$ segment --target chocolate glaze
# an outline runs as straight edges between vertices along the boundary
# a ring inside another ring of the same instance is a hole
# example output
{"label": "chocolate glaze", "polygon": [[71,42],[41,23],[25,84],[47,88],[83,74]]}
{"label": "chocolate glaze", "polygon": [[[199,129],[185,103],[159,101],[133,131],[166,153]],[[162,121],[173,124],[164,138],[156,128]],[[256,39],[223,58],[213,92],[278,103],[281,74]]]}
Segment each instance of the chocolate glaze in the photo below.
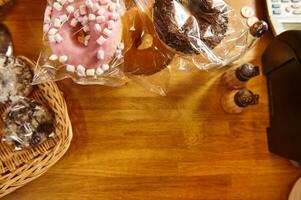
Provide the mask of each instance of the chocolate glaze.
{"label": "chocolate glaze", "polygon": [[[225,36],[228,26],[228,22],[227,5],[222,1],[214,2],[214,0],[155,0],[154,7],[153,18],[156,28],[156,30],[161,40],[170,47],[185,54],[201,54],[206,44],[210,49],[214,49],[222,40]],[[186,23],[180,27],[177,23],[176,16],[180,14],[176,12],[175,3],[181,4],[183,8],[189,11],[190,18],[186,19]]]}

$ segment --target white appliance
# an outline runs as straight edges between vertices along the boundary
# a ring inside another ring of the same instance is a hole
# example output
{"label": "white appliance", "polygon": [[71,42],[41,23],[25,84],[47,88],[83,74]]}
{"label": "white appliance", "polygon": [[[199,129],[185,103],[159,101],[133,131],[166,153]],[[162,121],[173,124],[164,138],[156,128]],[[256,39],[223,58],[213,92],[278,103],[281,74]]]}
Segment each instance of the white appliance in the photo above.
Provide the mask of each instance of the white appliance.
{"label": "white appliance", "polygon": [[289,30],[301,30],[301,0],[266,0],[268,12],[269,19],[273,32],[275,36],[278,35],[283,32]]}

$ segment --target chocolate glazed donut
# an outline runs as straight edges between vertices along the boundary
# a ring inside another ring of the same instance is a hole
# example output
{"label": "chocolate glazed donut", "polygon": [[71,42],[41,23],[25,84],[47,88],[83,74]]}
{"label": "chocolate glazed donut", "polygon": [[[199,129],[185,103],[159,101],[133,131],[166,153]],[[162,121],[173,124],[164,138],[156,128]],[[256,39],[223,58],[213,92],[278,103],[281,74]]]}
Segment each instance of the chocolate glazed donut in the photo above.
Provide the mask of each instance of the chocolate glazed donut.
{"label": "chocolate glazed donut", "polygon": [[155,0],[154,6],[153,17],[157,32],[161,40],[170,47],[179,52],[186,54],[201,54],[203,49],[205,48],[204,44],[211,49],[214,49],[222,40],[225,36],[228,26],[228,21],[227,6],[223,1],[217,0]]}

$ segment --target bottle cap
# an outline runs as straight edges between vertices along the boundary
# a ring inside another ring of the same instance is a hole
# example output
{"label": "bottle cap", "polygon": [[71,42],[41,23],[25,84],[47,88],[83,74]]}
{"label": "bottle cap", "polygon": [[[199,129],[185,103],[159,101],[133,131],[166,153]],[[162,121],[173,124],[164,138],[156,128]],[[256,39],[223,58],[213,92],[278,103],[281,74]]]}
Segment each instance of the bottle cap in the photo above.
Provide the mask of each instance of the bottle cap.
{"label": "bottle cap", "polygon": [[258,76],[260,73],[259,67],[257,66],[252,65],[254,64],[246,63],[248,64],[244,64],[238,68],[237,69],[235,73],[236,73],[236,76],[240,81],[245,82],[249,80],[254,77]]}
{"label": "bottle cap", "polygon": [[261,20],[262,21],[259,21],[254,24],[250,27],[250,31],[251,35],[257,38],[259,38],[263,36],[268,30],[268,25],[265,21]]}
{"label": "bottle cap", "polygon": [[259,102],[259,95],[255,94],[251,91],[246,89],[241,89],[243,90],[240,90],[235,94],[234,99],[235,103],[240,107],[242,107],[244,108],[250,105],[257,105]]}

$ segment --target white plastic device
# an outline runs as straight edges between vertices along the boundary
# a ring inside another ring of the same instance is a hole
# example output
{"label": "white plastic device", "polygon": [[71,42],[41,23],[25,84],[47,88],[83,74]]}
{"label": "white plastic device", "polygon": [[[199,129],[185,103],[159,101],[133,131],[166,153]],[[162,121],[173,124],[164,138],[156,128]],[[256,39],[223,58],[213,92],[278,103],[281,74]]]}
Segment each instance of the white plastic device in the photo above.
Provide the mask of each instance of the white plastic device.
{"label": "white plastic device", "polygon": [[278,35],[283,32],[287,30],[301,30],[301,0],[266,0],[269,18],[274,35]]}

